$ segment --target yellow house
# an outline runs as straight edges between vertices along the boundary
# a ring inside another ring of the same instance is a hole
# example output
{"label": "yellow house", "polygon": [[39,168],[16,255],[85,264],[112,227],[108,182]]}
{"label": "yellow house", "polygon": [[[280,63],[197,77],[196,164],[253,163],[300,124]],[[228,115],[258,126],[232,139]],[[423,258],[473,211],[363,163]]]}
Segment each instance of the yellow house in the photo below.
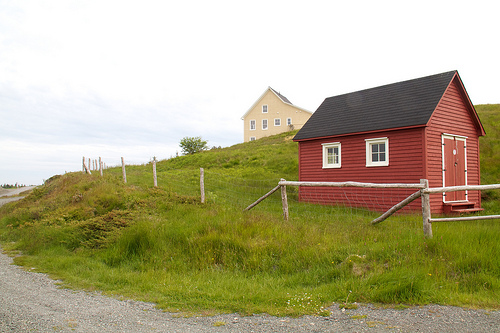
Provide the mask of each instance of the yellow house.
{"label": "yellow house", "polygon": [[284,96],[270,87],[268,87],[264,92],[243,116],[241,119],[244,121],[244,142],[252,141],[264,137],[277,134],[288,131],[301,128],[311,116],[312,112],[294,105]]}

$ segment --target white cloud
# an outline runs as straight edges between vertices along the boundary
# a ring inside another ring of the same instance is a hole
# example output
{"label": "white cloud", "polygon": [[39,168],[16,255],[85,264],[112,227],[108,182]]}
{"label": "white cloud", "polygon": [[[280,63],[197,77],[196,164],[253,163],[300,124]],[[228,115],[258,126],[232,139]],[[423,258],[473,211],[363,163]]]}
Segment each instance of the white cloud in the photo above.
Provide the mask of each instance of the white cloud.
{"label": "white cloud", "polygon": [[[415,3],[396,1],[358,1],[354,2],[308,1],[254,1],[247,3],[228,1],[196,1],[34,0],[15,2],[0,0],[0,160],[27,161],[21,154],[29,148],[32,163],[55,173],[74,166],[78,171],[81,154],[98,155],[101,148],[114,159],[123,150],[137,162],[147,162],[152,155],[169,157],[174,154],[182,137],[200,135],[212,145],[228,146],[242,141],[242,116],[268,85],[277,89],[298,106],[314,111],[326,97],[384,84],[458,69],[473,103],[500,103],[499,86],[496,79],[500,73],[496,54],[489,49],[496,43],[496,13],[490,1],[478,1],[462,7],[454,1],[422,1]],[[28,170],[9,162],[10,170],[0,164],[0,182],[22,182]],[[42,157],[48,154],[60,167],[56,167]]]}

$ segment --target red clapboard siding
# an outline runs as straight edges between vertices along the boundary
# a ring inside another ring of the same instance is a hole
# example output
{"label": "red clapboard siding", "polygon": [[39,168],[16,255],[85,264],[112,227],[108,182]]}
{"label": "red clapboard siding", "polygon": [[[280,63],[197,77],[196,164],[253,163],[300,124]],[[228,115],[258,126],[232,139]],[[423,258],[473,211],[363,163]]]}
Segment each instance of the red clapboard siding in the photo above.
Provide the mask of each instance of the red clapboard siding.
{"label": "red clapboard siding", "polygon": [[[470,109],[463,94],[459,81],[456,77],[451,83],[442,98],[431,118],[427,129],[428,155],[427,163],[429,183],[430,187],[438,187],[443,186],[442,161],[442,147],[441,142],[442,134],[449,134],[467,137],[466,141],[467,149],[467,184],[472,185],[476,185],[480,183],[479,162],[479,149],[478,138],[479,132]],[[432,212],[442,212],[443,206],[443,202],[442,195],[431,195],[431,208]],[[468,196],[468,201],[477,203],[476,207],[480,207],[480,191],[469,191]]]}
{"label": "red clapboard siding", "polygon": [[[378,133],[346,136],[300,142],[300,172],[299,177],[301,181],[322,181],[335,182],[350,181],[380,183],[419,183],[424,171],[423,158],[423,129],[418,129],[397,130]],[[333,200],[337,203],[356,206],[362,206],[377,210],[386,210],[416,191],[415,189],[392,189],[388,190],[351,188],[320,188],[302,187],[300,191],[302,200],[311,202],[326,203]],[[386,136],[389,140],[389,166],[379,167],[366,167],[366,144],[365,139],[372,139]],[[341,168],[335,169],[322,169],[322,143],[341,142]],[[420,202],[416,202],[409,208],[420,209]]]}

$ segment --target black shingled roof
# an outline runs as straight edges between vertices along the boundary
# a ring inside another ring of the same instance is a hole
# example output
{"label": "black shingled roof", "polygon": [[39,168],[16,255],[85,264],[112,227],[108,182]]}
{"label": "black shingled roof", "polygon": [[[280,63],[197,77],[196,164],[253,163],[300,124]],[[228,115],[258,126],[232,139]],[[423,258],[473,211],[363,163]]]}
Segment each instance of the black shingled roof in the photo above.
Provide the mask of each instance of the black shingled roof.
{"label": "black shingled roof", "polygon": [[294,138],[294,140],[300,140],[362,132],[404,127],[423,125],[427,123],[449,84],[457,71],[448,72],[411,80],[391,84],[337,96],[326,98]]}

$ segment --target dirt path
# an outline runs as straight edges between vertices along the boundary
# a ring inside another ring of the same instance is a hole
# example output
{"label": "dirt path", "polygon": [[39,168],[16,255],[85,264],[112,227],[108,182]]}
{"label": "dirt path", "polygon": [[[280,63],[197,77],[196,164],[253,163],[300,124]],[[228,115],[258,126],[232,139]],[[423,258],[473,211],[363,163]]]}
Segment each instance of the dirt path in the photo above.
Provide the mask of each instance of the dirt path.
{"label": "dirt path", "polygon": [[12,189],[5,189],[1,188],[0,191],[0,207],[5,204],[9,202],[16,201],[24,198],[24,196],[15,196],[17,195],[27,191],[29,191],[36,187],[37,186],[26,186],[28,187],[24,187]]}
{"label": "dirt path", "polygon": [[26,186],[24,187],[15,188],[9,189],[5,189],[1,188],[0,191],[0,197],[12,196],[17,195],[23,192],[32,190],[34,188],[38,186]]}

